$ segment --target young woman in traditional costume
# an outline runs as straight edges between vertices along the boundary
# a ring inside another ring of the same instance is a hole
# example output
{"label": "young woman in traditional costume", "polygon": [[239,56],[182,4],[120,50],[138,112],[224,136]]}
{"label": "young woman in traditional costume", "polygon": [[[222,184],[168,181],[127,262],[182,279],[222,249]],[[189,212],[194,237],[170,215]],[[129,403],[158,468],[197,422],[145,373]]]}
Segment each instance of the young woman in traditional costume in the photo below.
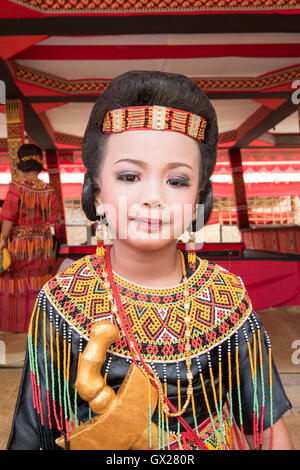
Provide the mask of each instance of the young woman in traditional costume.
{"label": "young woman in traditional costume", "polygon": [[[103,246],[100,240],[96,254],[76,261],[48,282],[40,292],[29,328],[28,352],[8,449],[57,449],[56,438],[62,447],[112,449],[242,449],[291,449],[291,443],[281,416],[291,407],[272,359],[270,341],[240,278],[213,263],[195,256],[195,251],[180,249],[177,240],[187,227],[191,231],[204,204],[204,223],[208,219],[212,204],[211,176],[215,165],[218,134],[216,115],[208,99],[195,83],[182,75],[136,71],[118,76],[97,100],[90,117],[83,141],[83,160],[87,170],[83,190],[83,207],[89,220],[98,220],[102,231],[108,226],[114,238],[112,245]],[[149,388],[131,387],[136,370]],[[91,338],[97,335],[104,340],[105,356]],[[107,339],[104,326],[113,326],[116,334]],[[146,417],[141,424],[141,399],[146,402]],[[189,218],[185,217],[184,207],[193,207]],[[157,402],[151,399],[154,389]],[[112,398],[111,389],[118,392]]]}
{"label": "young woman in traditional costume", "polygon": [[43,170],[42,157],[42,151],[38,146],[31,144],[23,144],[18,151],[18,162],[17,166],[20,172],[20,177],[14,180],[10,185],[0,215],[2,221],[0,239],[0,250],[7,246],[13,260],[9,270],[0,276],[0,331],[19,332],[27,332],[30,318],[38,294],[44,283],[52,277],[51,270],[54,260],[53,240],[50,227],[58,222],[58,204],[55,191],[49,184],[45,183],[38,178],[39,173]]}

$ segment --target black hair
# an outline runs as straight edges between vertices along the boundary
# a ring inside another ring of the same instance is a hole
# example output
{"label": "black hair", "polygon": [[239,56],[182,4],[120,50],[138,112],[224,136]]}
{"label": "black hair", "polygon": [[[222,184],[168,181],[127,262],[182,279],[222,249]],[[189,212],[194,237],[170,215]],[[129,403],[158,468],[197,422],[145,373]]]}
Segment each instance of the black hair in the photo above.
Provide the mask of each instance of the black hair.
{"label": "black hair", "polygon": [[95,198],[100,189],[96,180],[107,140],[110,135],[102,133],[102,126],[107,111],[124,107],[139,106],[149,106],[158,105],[178,109],[199,115],[207,121],[204,140],[198,142],[201,158],[201,179],[198,186],[201,193],[200,204],[204,204],[204,225],[207,221],[213,206],[212,189],[210,179],[216,163],[218,134],[218,128],[215,110],[204,92],[190,79],[184,75],[154,71],[129,71],[113,79],[107,89],[97,99],[93,107],[84,135],[82,145],[82,158],[87,171],[85,175],[82,194],[82,207],[88,219],[93,221],[98,220],[94,204]]}
{"label": "black hair", "polygon": [[44,169],[42,163],[39,163],[36,159],[21,160],[25,157],[34,156],[34,155],[39,157],[42,162],[43,155],[40,147],[34,144],[24,144],[19,147],[18,151],[18,155],[19,161],[17,164],[17,168],[24,173],[33,171],[40,172]]}

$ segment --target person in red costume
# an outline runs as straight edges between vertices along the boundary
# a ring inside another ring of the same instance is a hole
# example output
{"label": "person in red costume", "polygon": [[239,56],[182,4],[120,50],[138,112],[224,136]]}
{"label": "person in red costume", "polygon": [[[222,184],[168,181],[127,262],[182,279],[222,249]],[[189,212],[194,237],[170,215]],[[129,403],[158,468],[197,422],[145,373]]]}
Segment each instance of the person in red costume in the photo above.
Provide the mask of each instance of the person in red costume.
{"label": "person in red costume", "polygon": [[37,295],[44,284],[51,276],[51,271],[55,256],[51,227],[57,223],[59,214],[57,197],[54,188],[40,179],[39,174],[43,170],[42,157],[42,150],[34,144],[23,144],[18,151],[18,161],[17,166],[19,170],[20,176],[11,182],[0,215],[2,221],[0,239],[0,250],[4,247],[8,247],[12,257],[12,263],[8,271],[0,275],[0,331],[15,332],[27,332],[30,318],[36,299]]}

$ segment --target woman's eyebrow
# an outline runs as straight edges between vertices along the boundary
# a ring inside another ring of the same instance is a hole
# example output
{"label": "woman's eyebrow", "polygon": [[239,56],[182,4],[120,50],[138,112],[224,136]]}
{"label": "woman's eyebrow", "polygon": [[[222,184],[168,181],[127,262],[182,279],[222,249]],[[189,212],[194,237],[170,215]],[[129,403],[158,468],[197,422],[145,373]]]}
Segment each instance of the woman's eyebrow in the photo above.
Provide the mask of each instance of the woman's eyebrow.
{"label": "woman's eyebrow", "polygon": [[127,159],[121,159],[115,162],[113,166],[120,162],[128,162],[133,163],[140,166],[144,168],[148,165],[147,164],[146,162],[138,161],[140,160],[125,158]]}
{"label": "woman's eyebrow", "polygon": [[[127,159],[121,159],[114,163],[114,165],[115,165],[120,162],[128,162],[133,163],[144,168],[147,166],[147,163],[139,160],[126,158]],[[192,170],[194,169],[189,165],[185,163],[181,162],[172,162],[167,165],[168,170],[169,169],[172,169],[177,167],[181,167],[183,166],[187,167]]]}
{"label": "woman's eyebrow", "polygon": [[168,164],[167,167],[168,168],[172,169],[173,168],[185,166],[183,167],[187,167],[192,170],[194,169],[189,165],[185,163],[181,162],[172,162]]}

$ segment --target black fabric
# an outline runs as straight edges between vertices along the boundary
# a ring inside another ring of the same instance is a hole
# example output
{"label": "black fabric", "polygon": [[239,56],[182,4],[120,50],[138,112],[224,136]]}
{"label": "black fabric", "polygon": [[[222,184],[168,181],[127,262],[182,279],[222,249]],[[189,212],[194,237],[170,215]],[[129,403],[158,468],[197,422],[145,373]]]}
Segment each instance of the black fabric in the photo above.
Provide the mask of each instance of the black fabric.
{"label": "black fabric", "polygon": [[[247,342],[253,345],[253,332],[259,326],[262,339],[262,350],[264,375],[262,381],[259,369],[256,380],[258,394],[258,402],[262,403],[262,384],[264,384],[265,398],[264,430],[272,424],[270,420],[269,380],[268,375],[268,345],[261,321],[254,313],[236,333],[227,340],[212,349],[209,354],[205,353],[192,360],[192,365],[194,394],[198,424],[208,417],[208,413],[199,375],[199,366],[203,373],[204,381],[212,413],[216,412],[212,385],[209,372],[209,359],[211,361],[216,390],[219,390],[219,379],[218,366],[220,356],[222,361],[222,400],[225,405],[228,389],[228,366],[227,359],[229,346],[232,356],[233,404],[233,410],[236,423],[240,425],[240,410],[242,410],[242,422],[245,434],[253,434],[253,406],[254,396]],[[21,383],[9,440],[7,446],[7,450],[17,450],[60,449],[55,443],[55,439],[61,435],[55,423],[55,415],[51,414],[52,429],[49,429],[47,405],[45,369],[43,361],[43,334],[38,336],[39,354],[39,377],[41,388],[45,426],[40,426],[33,406],[32,391],[28,357],[27,352]],[[155,363],[154,368],[162,381],[165,374],[168,378],[168,398],[177,408],[177,379],[178,373],[181,380],[182,406],[185,400],[187,385],[185,360],[177,363]],[[107,384],[117,390],[121,384],[130,364],[128,360],[109,353],[101,371],[104,376],[109,357],[111,362],[107,379]],[[274,362],[272,366],[273,384],[273,405],[274,421],[275,423],[291,406],[284,390]],[[80,336],[73,329],[72,334],[72,348],[70,370],[70,395],[72,404],[74,398]],[[235,347],[238,342],[241,401],[241,407],[238,400],[234,357]],[[83,422],[89,419],[89,405],[78,397],[78,419]],[[194,420],[191,405],[183,416],[189,426],[194,427]],[[66,326],[63,319],[59,315],[59,333],[61,344],[63,340],[63,330]],[[52,307],[44,296],[43,303],[48,320]],[[169,423],[170,430],[177,430],[177,418],[170,418]],[[47,345],[49,349],[49,321],[47,327]],[[153,416],[153,421],[158,421],[157,409]],[[191,270],[187,267],[187,274],[191,276]],[[57,398],[58,391],[54,390]],[[48,368],[50,375],[50,362]],[[87,344],[85,340],[83,346]]]}

